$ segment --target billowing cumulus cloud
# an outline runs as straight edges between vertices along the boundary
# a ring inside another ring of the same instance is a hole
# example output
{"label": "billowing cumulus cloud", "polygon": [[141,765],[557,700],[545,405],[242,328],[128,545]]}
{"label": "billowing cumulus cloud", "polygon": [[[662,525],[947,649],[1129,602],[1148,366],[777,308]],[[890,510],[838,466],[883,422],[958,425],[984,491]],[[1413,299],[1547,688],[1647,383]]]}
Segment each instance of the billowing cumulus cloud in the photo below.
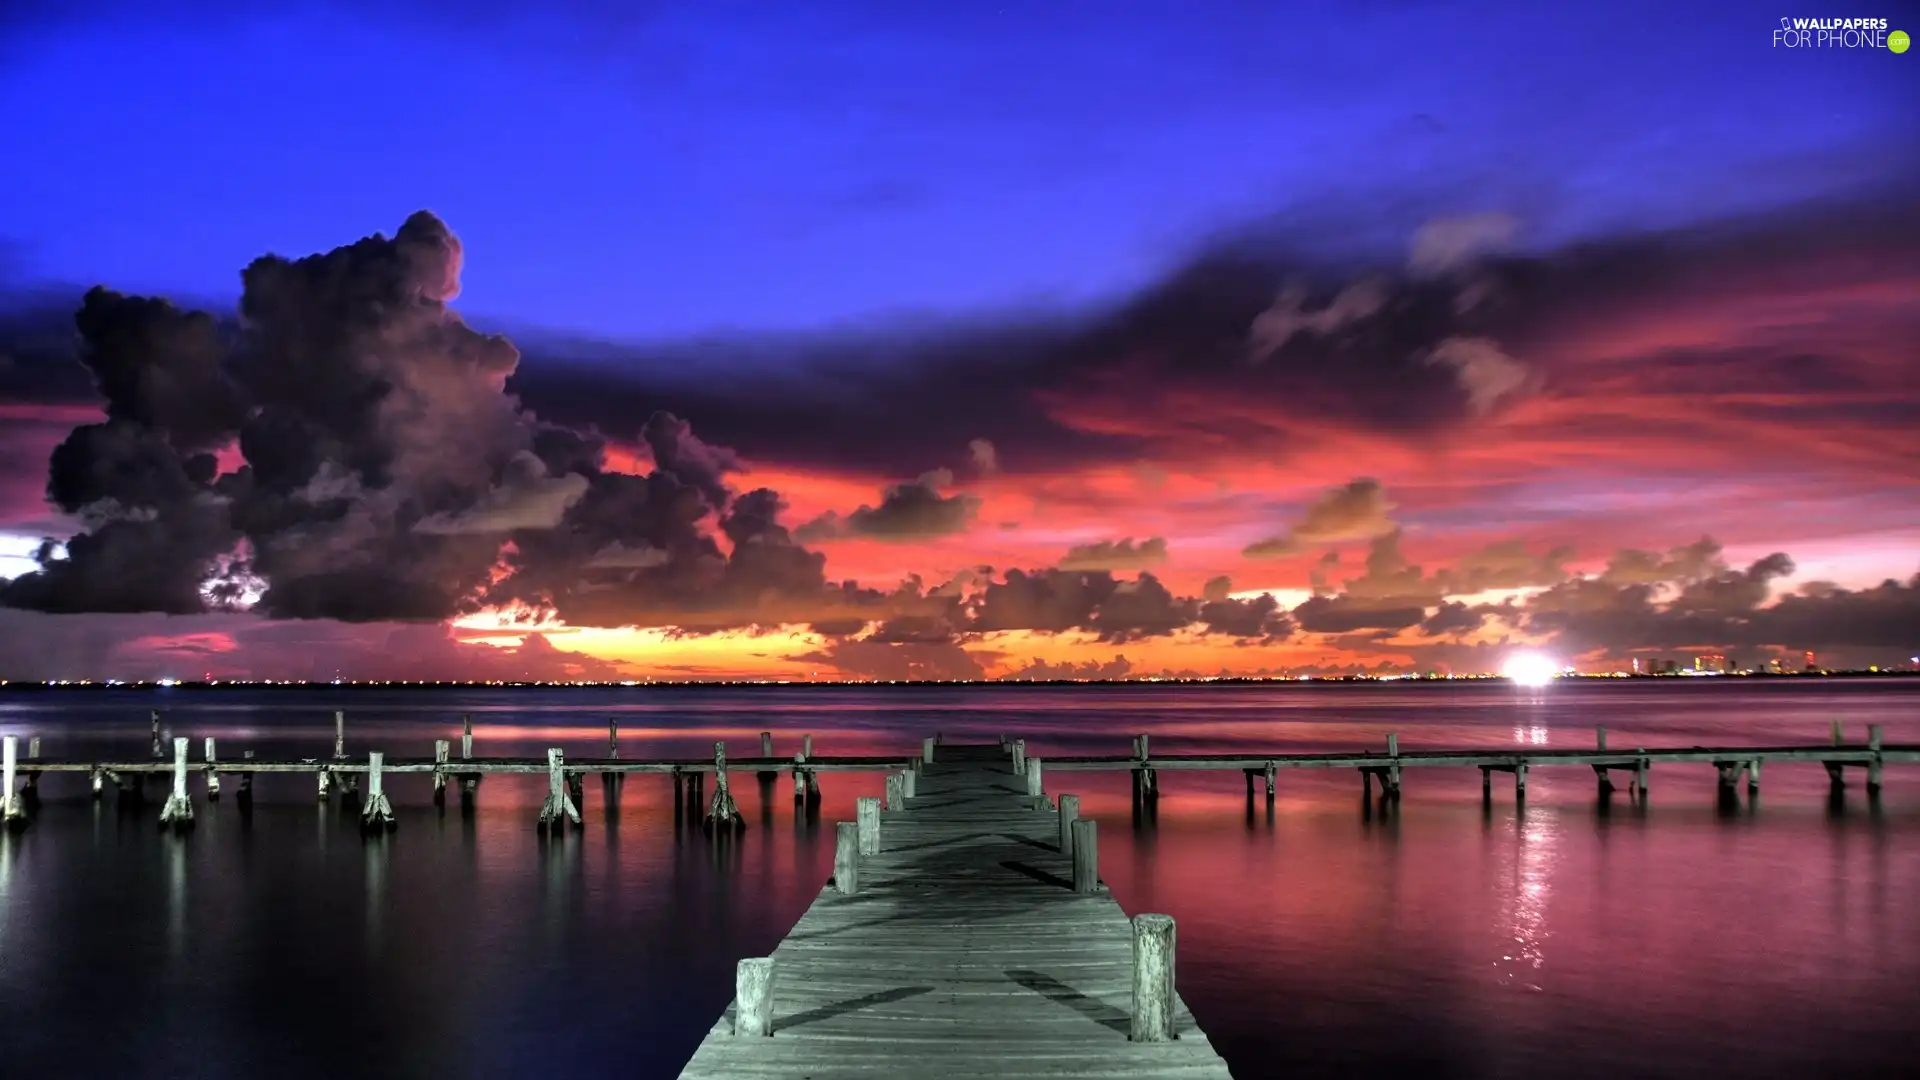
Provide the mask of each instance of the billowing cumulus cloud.
{"label": "billowing cumulus cloud", "polygon": [[1379,480],[1363,477],[1327,492],[1308,506],[1300,521],[1285,533],[1257,541],[1245,547],[1243,554],[1250,558],[1268,558],[1294,554],[1304,546],[1368,539],[1392,532],[1396,528],[1390,516],[1393,508]]}
{"label": "billowing cumulus cloud", "polygon": [[1131,537],[1115,541],[1099,541],[1072,547],[1058,565],[1062,570],[1094,570],[1125,571],[1149,569],[1166,562],[1168,557],[1168,542],[1162,537],[1149,538],[1136,545]]}
{"label": "billowing cumulus cloud", "polygon": [[954,483],[952,471],[940,468],[921,475],[917,480],[888,487],[879,505],[863,505],[843,516],[832,511],[802,526],[798,533],[804,541],[840,537],[862,537],[895,542],[910,542],[962,533],[971,526],[977,513],[980,499],[964,491],[944,496],[940,490]]}

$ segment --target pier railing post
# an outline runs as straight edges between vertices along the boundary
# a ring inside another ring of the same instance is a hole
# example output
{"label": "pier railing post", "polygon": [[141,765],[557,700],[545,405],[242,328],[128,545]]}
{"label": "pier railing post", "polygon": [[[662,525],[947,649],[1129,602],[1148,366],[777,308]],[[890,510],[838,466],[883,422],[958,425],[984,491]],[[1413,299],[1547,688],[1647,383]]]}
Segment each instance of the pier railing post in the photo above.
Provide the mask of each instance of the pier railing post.
{"label": "pier railing post", "polygon": [[1062,854],[1071,857],[1073,850],[1073,824],[1079,819],[1080,799],[1078,795],[1070,794],[1061,794],[1058,799],[1058,824],[1059,828],[1058,847]]}
{"label": "pier railing post", "polygon": [[924,763],[932,763],[935,759],[935,753],[936,739],[933,737],[927,737],[922,739],[922,747],[921,758]]}
{"label": "pier railing post", "polygon": [[760,734],[760,756],[763,758],[771,758],[774,756],[773,751],[773,740],[770,732],[762,731]]}
{"label": "pier railing post", "polygon": [[369,753],[368,768],[367,795],[362,813],[362,826],[365,831],[393,831],[397,825],[391,804],[384,793],[383,782],[384,752],[374,751]]}
{"label": "pier railing post", "polygon": [[23,826],[27,819],[24,801],[15,790],[19,736],[7,735],[0,742],[0,819],[7,827],[16,828]]}
{"label": "pier railing post", "polygon": [[805,733],[802,737],[802,744],[801,753],[810,759],[813,755],[813,736]]}
{"label": "pier railing post", "polygon": [[160,759],[163,755],[161,731],[161,717],[158,709],[150,709],[151,735],[151,756],[155,759]]}
{"label": "pier railing post", "polygon": [[1026,763],[1026,748],[1024,739],[1015,739],[1012,745],[1013,772],[1017,775],[1024,775]]}
{"label": "pier railing post", "polygon": [[843,896],[854,896],[858,890],[858,866],[860,842],[859,827],[856,822],[841,821],[836,824],[836,845],[834,863],[834,883],[836,891]]}
{"label": "pier railing post", "polygon": [[1043,761],[1039,758],[1029,758],[1026,763],[1025,777],[1028,796],[1036,801],[1037,806],[1044,808],[1046,804],[1043,785]]}
{"label": "pier railing post", "polygon": [[1605,726],[1598,726],[1596,729],[1596,747],[1599,752],[1605,752],[1607,749],[1607,730]]}
{"label": "pier railing post", "polygon": [[775,966],[771,957],[758,958],[743,958],[738,962],[736,981],[735,1035],[741,1037],[763,1037],[772,1035]]}
{"label": "pier railing post", "polygon": [[187,788],[188,756],[189,739],[180,736],[173,741],[175,751],[172,792],[163,806],[160,821],[162,825],[182,829],[191,825],[194,814]]}
{"label": "pier railing post", "polygon": [[795,802],[804,802],[806,795],[806,771],[803,767],[806,759],[804,753],[798,752],[794,755],[792,772],[793,788],[793,797]]}
{"label": "pier railing post", "polygon": [[877,855],[880,851],[880,801],[879,797],[863,796],[856,799],[856,817],[858,829],[859,853],[863,856]]}
{"label": "pier railing post", "polygon": [[885,779],[885,809],[890,812],[896,812],[904,809],[904,776],[901,772],[888,773]]}
{"label": "pier railing post", "polygon": [[1830,736],[1832,745],[1838,747],[1843,745],[1843,732],[1842,721],[1838,719],[1834,719],[1830,721]]}
{"label": "pier railing post", "polygon": [[[250,804],[252,799],[254,776],[253,771],[243,771],[240,775],[237,796],[243,806]],[[245,750],[242,754],[243,761],[250,761],[254,759],[256,753],[252,750]]]}
{"label": "pier railing post", "polygon": [[1172,917],[1164,914],[1142,914],[1133,918],[1133,1004],[1130,1037],[1133,1042],[1166,1042],[1174,1040],[1175,994],[1175,924]]}
{"label": "pier railing post", "polygon": [[902,794],[904,799],[909,800],[917,797],[917,783],[918,773],[917,760],[902,772]]}
{"label": "pier railing post", "polygon": [[1868,748],[1872,755],[1867,765],[1867,790],[1870,796],[1878,794],[1882,786],[1882,726],[1871,724],[1868,728]]}
{"label": "pier railing post", "polygon": [[463,730],[461,748],[462,760],[472,759],[473,735],[471,714],[463,714]]}
{"label": "pier railing post", "polygon": [[205,737],[204,752],[206,767],[206,790],[209,801],[217,801],[221,788],[219,775],[215,768],[216,762],[216,737]]}
{"label": "pier railing post", "polygon": [[344,746],[344,711],[336,710],[334,714],[335,726],[335,736],[333,752],[334,759],[343,761],[345,757]]}
{"label": "pier railing post", "polygon": [[1091,819],[1078,818],[1071,824],[1072,872],[1073,889],[1076,893],[1089,894],[1098,891],[1098,863],[1097,822]]}
{"label": "pier railing post", "polygon": [[608,736],[609,758],[614,759],[619,758],[618,721],[616,717],[610,717],[608,721]]}

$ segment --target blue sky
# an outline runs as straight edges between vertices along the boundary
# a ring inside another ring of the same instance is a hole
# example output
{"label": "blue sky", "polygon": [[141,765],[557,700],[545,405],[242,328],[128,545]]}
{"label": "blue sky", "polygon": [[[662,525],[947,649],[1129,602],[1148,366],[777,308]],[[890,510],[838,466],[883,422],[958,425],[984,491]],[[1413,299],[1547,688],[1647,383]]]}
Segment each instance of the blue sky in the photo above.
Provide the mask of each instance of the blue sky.
{"label": "blue sky", "polygon": [[0,43],[0,100],[13,167],[0,171],[0,232],[17,276],[227,299],[237,291],[237,270],[266,250],[302,255],[398,225],[412,209],[434,208],[467,243],[466,310],[485,320],[621,339],[814,326],[903,311],[951,311],[1099,298],[1150,279],[1215,231],[1278,215],[1301,243],[1349,257],[1396,251],[1420,220],[1439,214],[1502,209],[1523,220],[1530,243],[1678,222],[1820,194],[1886,176],[1907,155],[1920,60],[1884,53],[1777,53],[1768,38],[1777,15],[1746,4],[1238,3],[671,4],[591,5],[289,4],[281,15],[246,15],[242,4],[203,1],[161,10],[109,3],[82,20],[44,5]]}

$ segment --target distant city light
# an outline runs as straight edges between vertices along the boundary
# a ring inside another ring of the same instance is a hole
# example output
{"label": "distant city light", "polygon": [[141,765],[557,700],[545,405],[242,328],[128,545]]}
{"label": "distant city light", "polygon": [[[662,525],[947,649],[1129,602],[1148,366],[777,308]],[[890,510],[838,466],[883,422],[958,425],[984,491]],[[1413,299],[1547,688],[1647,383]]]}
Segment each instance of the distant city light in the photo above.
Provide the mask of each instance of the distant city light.
{"label": "distant city light", "polygon": [[1502,675],[1517,685],[1533,687],[1545,686],[1555,678],[1559,669],[1553,661],[1541,655],[1532,653],[1520,653],[1508,658],[1502,669]]}

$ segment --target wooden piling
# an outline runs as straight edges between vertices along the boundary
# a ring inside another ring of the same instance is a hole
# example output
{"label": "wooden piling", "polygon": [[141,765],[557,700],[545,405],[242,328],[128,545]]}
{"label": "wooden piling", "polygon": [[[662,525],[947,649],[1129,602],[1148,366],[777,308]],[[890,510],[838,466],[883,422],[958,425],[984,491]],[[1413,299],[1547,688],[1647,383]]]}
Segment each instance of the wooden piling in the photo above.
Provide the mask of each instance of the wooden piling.
{"label": "wooden piling", "polygon": [[1870,796],[1878,794],[1882,787],[1882,758],[1881,754],[1882,730],[1881,725],[1869,725],[1868,730],[1868,747],[1873,755],[1867,766],[1867,790]]}
{"label": "wooden piling", "polygon": [[773,739],[771,733],[763,730],[760,734],[760,757],[769,759],[773,757]]}
{"label": "wooden piling", "polygon": [[156,759],[162,758],[163,754],[161,731],[161,717],[158,709],[150,709],[151,735],[151,756]]}
{"label": "wooden piling", "polygon": [[433,802],[437,806],[444,805],[447,774],[446,767],[449,762],[450,744],[449,740],[435,740],[435,768],[432,781]]}
{"label": "wooden piling", "polygon": [[813,736],[805,733],[802,737],[802,754],[809,758],[813,757]]}
{"label": "wooden piling", "polygon": [[795,802],[804,802],[806,795],[806,770],[802,767],[806,759],[804,753],[795,753],[793,761],[792,775],[793,787],[793,797]]}
{"label": "wooden piling", "polygon": [[774,960],[769,957],[740,959],[737,966],[736,985],[735,1032],[737,1037],[767,1037],[773,1034]]}
{"label": "wooden piling", "polygon": [[1013,770],[1016,775],[1024,775],[1026,763],[1026,748],[1024,739],[1015,739],[1012,745],[1012,752]]}
{"label": "wooden piling", "polygon": [[1058,849],[1064,855],[1071,857],[1073,850],[1073,823],[1079,819],[1080,799],[1078,795],[1070,794],[1061,794],[1058,799],[1058,814],[1059,830]]}
{"label": "wooden piling", "polygon": [[897,812],[904,809],[904,777],[902,773],[894,772],[886,774],[884,787],[885,797],[884,808],[890,812]]}
{"label": "wooden piling", "polygon": [[1027,782],[1027,793],[1029,797],[1035,800],[1038,807],[1043,809],[1047,805],[1044,793],[1042,774],[1043,759],[1037,758],[1029,758],[1026,763],[1025,777]]}
{"label": "wooden piling", "polygon": [[608,721],[608,736],[609,758],[614,759],[619,758],[618,724],[617,717],[610,717]]}
{"label": "wooden piling", "polygon": [[919,774],[915,768],[910,767],[902,772],[902,795],[905,800],[911,800],[917,796],[917,782]]}
{"label": "wooden piling", "polygon": [[335,736],[333,754],[334,760],[344,760],[346,755],[344,749],[344,711],[336,710],[334,714],[335,726]]}
{"label": "wooden piling", "polygon": [[1644,800],[1648,791],[1648,783],[1650,771],[1650,759],[1642,758],[1635,762],[1635,776],[1634,783],[1637,796]]}
{"label": "wooden piling", "polygon": [[924,763],[932,763],[935,759],[935,753],[936,739],[933,737],[927,737],[922,739],[922,747],[921,758]]}
{"label": "wooden piling", "polygon": [[[243,806],[251,802],[253,793],[254,772],[250,771],[243,771],[240,775],[237,796]],[[252,750],[245,750],[242,755],[243,761],[250,761],[254,759],[256,753]]]}
{"label": "wooden piling", "polygon": [[24,801],[15,790],[19,737],[7,734],[0,742],[0,820],[7,828],[16,829],[23,827],[27,822],[27,813]]}
{"label": "wooden piling", "polygon": [[173,790],[163,806],[160,818],[161,825],[179,830],[189,827],[192,823],[194,814],[187,787],[189,739],[181,737],[174,740]]}
{"label": "wooden piling", "polygon": [[1605,726],[1596,726],[1596,749],[1600,752],[1605,752],[1607,749],[1607,730]]}
{"label": "wooden piling", "polygon": [[859,827],[856,822],[836,822],[836,844],[833,875],[836,892],[844,896],[854,896],[858,890],[858,865],[860,842]]}
{"label": "wooden piling", "polygon": [[1759,793],[1760,787],[1760,773],[1762,761],[1758,758],[1748,761],[1748,791],[1750,795]]}
{"label": "wooden piling", "polygon": [[383,790],[384,752],[374,751],[369,753],[368,764],[367,794],[362,811],[362,828],[367,832],[393,831],[397,825],[392,807]]}
{"label": "wooden piling", "polygon": [[1526,791],[1526,779],[1528,766],[1522,762],[1514,767],[1515,785],[1515,796],[1517,801],[1525,799]]}
{"label": "wooden piling", "polygon": [[547,752],[549,783],[549,793],[543,804],[538,821],[539,826],[557,831],[563,829],[568,820],[577,826],[583,822],[577,806],[572,800],[567,790],[564,772],[564,758],[561,748],[549,748]]}
{"label": "wooden piling", "polygon": [[37,736],[30,736],[28,742],[26,758],[30,761],[34,761],[40,758],[41,754],[41,737]]}
{"label": "wooden piling", "polygon": [[319,802],[327,802],[330,797],[330,781],[331,771],[326,765],[321,765],[317,771],[317,797]]}
{"label": "wooden piling", "polygon": [[731,794],[726,763],[725,742],[715,742],[714,747],[714,761],[715,789],[704,820],[713,827],[730,829],[744,827],[744,820]]}
{"label": "wooden piling", "polygon": [[1838,719],[1834,719],[1830,721],[1830,732],[1831,742],[1833,746],[1838,747],[1844,745],[1842,721]]}
{"label": "wooden piling", "polygon": [[861,855],[877,855],[880,851],[880,819],[881,801],[878,797],[863,796],[856,799],[856,819],[858,827],[858,848]]}
{"label": "wooden piling", "polygon": [[1144,914],[1133,917],[1133,988],[1130,1039],[1135,1042],[1167,1042],[1174,1040],[1175,996],[1175,924],[1172,917],[1162,914]]}
{"label": "wooden piling", "polygon": [[473,746],[473,735],[471,713],[463,714],[463,727],[461,755],[463,760],[471,759]]}
{"label": "wooden piling", "polygon": [[1073,889],[1076,893],[1090,894],[1098,891],[1098,858],[1097,821],[1086,818],[1078,818],[1071,824],[1072,872]]}
{"label": "wooden piling", "polygon": [[205,738],[204,745],[204,756],[207,767],[206,772],[206,790],[209,801],[217,801],[221,790],[221,784],[219,775],[215,768],[216,762],[216,738],[210,736]]}
{"label": "wooden piling", "polygon": [[1265,786],[1265,797],[1267,802],[1270,806],[1275,800],[1276,790],[1277,764],[1273,761],[1268,761],[1265,766],[1264,774]]}

